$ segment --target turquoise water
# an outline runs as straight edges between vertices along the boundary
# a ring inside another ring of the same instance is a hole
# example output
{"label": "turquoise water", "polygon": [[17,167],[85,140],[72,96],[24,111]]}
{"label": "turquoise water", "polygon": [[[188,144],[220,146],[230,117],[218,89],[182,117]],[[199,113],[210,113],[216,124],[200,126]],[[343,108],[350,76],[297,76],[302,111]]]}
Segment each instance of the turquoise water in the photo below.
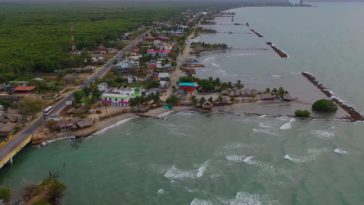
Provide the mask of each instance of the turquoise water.
{"label": "turquoise water", "polygon": [[[49,170],[58,174],[67,187],[63,200],[63,204],[193,204],[281,204],[285,205],[328,204],[332,205],[353,204],[361,204],[364,199],[364,151],[363,124],[334,121],[307,120],[297,120],[286,118],[250,117],[216,114],[203,114],[185,112],[168,115],[166,120],[157,120],[136,118],[84,140],[77,149],[71,146],[71,141],[56,142],[43,148],[30,147],[16,157],[14,165],[0,171],[0,184],[17,190],[30,183],[37,183],[48,175]],[[217,36],[201,36],[200,38],[210,40],[223,40],[238,48],[264,46],[264,41],[271,41],[290,54],[290,58],[286,60],[279,59],[271,50],[245,53],[240,51],[202,56],[202,61],[215,56],[207,62],[207,68],[199,75],[209,75],[217,72],[225,73],[225,79],[242,78],[248,85],[265,86],[272,80],[272,84],[287,86],[299,95],[315,98],[317,94],[299,90],[301,86],[309,86],[298,73],[303,70],[312,72],[343,98],[362,110],[364,106],[360,83],[361,77],[364,73],[361,69],[361,57],[364,50],[363,44],[364,28],[359,19],[364,19],[364,4],[320,4],[312,8],[245,8],[237,9],[236,21],[249,21],[252,26],[266,37],[261,39],[251,35],[239,35],[217,34]],[[239,28],[220,25],[221,29],[237,29]]]}

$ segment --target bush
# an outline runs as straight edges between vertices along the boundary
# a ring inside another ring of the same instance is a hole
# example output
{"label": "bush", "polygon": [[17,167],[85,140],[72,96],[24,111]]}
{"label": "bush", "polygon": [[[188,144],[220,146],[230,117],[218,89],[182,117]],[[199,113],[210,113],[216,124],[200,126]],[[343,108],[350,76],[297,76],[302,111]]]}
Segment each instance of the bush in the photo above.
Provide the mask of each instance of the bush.
{"label": "bush", "polygon": [[321,99],[317,101],[312,105],[312,110],[319,112],[334,112],[338,109],[336,104],[331,100],[323,99]]}
{"label": "bush", "polygon": [[0,200],[4,200],[2,201],[7,202],[10,200],[11,194],[10,190],[5,188],[0,188]]}
{"label": "bush", "polygon": [[25,98],[21,99],[18,105],[18,107],[19,113],[25,116],[31,116],[41,111],[42,110],[42,106],[43,104],[41,100],[36,98],[30,97],[23,97]]}
{"label": "bush", "polygon": [[296,110],[295,113],[295,117],[305,118],[310,117],[311,113],[309,111],[305,110]]}
{"label": "bush", "polygon": [[167,103],[174,106],[178,104],[179,102],[179,98],[176,96],[174,95],[170,97],[166,100],[166,104]]}

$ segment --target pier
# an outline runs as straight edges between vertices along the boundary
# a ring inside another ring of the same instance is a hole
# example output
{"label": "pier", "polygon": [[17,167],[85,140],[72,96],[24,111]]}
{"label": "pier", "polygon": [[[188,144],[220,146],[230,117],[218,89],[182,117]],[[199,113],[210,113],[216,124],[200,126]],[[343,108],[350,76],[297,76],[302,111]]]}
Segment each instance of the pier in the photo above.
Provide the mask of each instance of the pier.
{"label": "pier", "polygon": [[350,115],[351,121],[363,121],[364,119],[360,112],[359,112],[354,108],[352,106],[348,105],[342,100],[338,97],[321,82],[316,79],[316,77],[311,74],[307,72],[302,72],[302,75],[309,81],[325,94],[326,96],[330,98],[339,106],[344,110]]}
{"label": "pier", "polygon": [[288,58],[288,54],[287,54],[283,51],[275,46],[274,44],[270,42],[266,42],[266,44],[272,48],[281,58]]}

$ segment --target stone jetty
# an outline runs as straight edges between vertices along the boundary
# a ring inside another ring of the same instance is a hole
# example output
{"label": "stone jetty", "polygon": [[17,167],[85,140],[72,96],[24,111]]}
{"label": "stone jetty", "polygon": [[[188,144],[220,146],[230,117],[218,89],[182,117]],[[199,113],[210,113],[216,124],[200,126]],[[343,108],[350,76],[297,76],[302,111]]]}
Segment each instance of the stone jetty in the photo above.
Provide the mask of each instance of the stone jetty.
{"label": "stone jetty", "polygon": [[272,42],[266,42],[266,44],[272,48],[281,58],[288,58],[288,54],[287,54],[283,51],[275,46]]}
{"label": "stone jetty", "polygon": [[338,105],[350,115],[352,121],[363,121],[364,119],[360,112],[359,112],[354,108],[351,106],[346,104],[343,100],[338,97],[321,82],[316,79],[316,77],[311,74],[307,72],[302,72],[302,75],[307,79],[314,85],[323,92],[326,96],[330,98]]}
{"label": "stone jetty", "polygon": [[261,38],[264,37],[264,36],[253,29],[250,29],[251,31],[259,37]]}

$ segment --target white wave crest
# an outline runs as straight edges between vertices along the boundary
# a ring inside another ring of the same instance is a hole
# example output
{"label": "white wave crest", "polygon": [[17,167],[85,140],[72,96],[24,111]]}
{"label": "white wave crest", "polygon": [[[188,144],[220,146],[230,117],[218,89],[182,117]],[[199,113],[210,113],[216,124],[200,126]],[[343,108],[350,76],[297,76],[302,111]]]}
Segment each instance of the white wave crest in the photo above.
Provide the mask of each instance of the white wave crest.
{"label": "white wave crest", "polygon": [[126,119],[125,119],[118,122],[103,129],[93,134],[94,135],[98,135],[103,134],[108,130],[118,126],[127,122],[137,117],[131,117]]}
{"label": "white wave crest", "polygon": [[244,155],[231,155],[224,157],[229,161],[237,162],[241,162],[245,160],[244,159],[247,157]]}
{"label": "white wave crest", "polygon": [[348,152],[347,151],[340,148],[335,148],[334,151],[335,153],[340,154],[347,154]]}
{"label": "white wave crest", "polygon": [[190,205],[212,205],[212,203],[206,200],[198,199],[199,198],[194,198],[193,201],[191,201]]}
{"label": "white wave crest", "polygon": [[295,119],[292,118],[290,121],[284,124],[279,128],[282,130],[287,130],[292,128],[292,123],[295,122]]}
{"label": "white wave crest", "polygon": [[272,128],[272,126],[264,123],[262,122],[261,121],[258,125],[260,126],[258,127],[265,128]]}
{"label": "white wave crest", "polygon": [[286,159],[293,162],[298,163],[304,163],[316,160],[321,154],[323,152],[327,150],[321,149],[308,149],[306,152],[307,154],[303,156],[299,156],[293,157],[291,155],[287,154],[283,157]]}
{"label": "white wave crest", "polygon": [[181,180],[185,179],[190,178],[190,179],[199,178],[203,177],[207,169],[208,163],[210,161],[205,161],[198,169],[194,170],[183,170],[179,169],[174,165],[169,169],[167,171],[163,176],[171,180]]}
{"label": "white wave crest", "polygon": [[211,63],[212,66],[217,68],[221,68],[221,66],[220,65],[215,63]]}
{"label": "white wave crest", "polygon": [[157,192],[157,194],[161,195],[164,194],[165,194],[165,190],[163,189],[159,189]]}

